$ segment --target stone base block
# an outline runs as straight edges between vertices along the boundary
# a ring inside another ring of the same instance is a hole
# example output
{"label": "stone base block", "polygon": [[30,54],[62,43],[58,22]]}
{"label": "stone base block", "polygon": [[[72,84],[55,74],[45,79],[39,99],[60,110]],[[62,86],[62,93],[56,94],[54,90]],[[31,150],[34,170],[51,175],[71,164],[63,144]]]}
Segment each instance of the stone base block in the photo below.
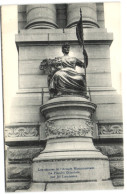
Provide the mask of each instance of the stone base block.
{"label": "stone base block", "polygon": [[45,183],[31,183],[30,188],[26,191],[30,192],[39,191],[45,191],[46,185]]}
{"label": "stone base block", "polygon": [[124,179],[122,178],[113,178],[112,181],[114,187],[117,188],[121,188],[121,190],[124,186]]}
{"label": "stone base block", "polygon": [[[41,191],[39,192],[46,191],[68,191],[85,190],[103,190],[101,189],[109,190],[114,189],[112,185],[110,179],[109,181],[93,182],[83,182],[67,183],[46,183],[48,184],[44,183],[35,183],[33,182],[30,187],[31,188],[27,190],[23,190],[23,191],[28,192]],[[17,191],[20,192],[20,190]]]}
{"label": "stone base block", "polygon": [[82,190],[97,190],[106,189],[110,190],[114,188],[113,187],[111,183],[111,181],[105,181],[101,182],[88,182],[72,183],[53,183],[47,184],[46,189],[46,191],[67,191],[71,190],[69,191]]}
{"label": "stone base block", "polygon": [[77,182],[103,182],[108,181],[110,178],[109,167],[109,163],[108,159],[104,157],[100,158],[99,157],[91,158],[85,157],[87,158],[81,159],[77,159],[57,160],[49,160],[45,161],[45,160],[34,161],[33,164],[33,180],[34,182],[51,183],[63,183],[68,182],[66,183],[72,182],[76,183]]}
{"label": "stone base block", "polygon": [[6,192],[14,192],[18,190],[19,191],[21,191],[28,190],[28,189],[30,186],[30,182],[21,182],[23,181],[19,182],[13,182],[15,181],[11,182],[6,182]]}

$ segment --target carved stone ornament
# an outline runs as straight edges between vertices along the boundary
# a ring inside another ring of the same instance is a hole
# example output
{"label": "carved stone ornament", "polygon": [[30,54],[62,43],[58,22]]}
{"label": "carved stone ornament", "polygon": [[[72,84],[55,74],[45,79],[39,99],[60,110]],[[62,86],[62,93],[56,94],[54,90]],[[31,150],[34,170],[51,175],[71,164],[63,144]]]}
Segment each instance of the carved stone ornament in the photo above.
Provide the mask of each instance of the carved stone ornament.
{"label": "carved stone ornament", "polygon": [[5,137],[9,137],[13,138],[18,137],[31,137],[38,136],[38,132],[37,127],[12,127],[8,128],[5,128]]}
{"label": "carved stone ornament", "polygon": [[89,134],[92,135],[93,133],[93,124],[90,120],[86,120],[84,125],[74,126],[75,125],[67,126],[59,125],[55,125],[55,122],[53,121],[46,121],[45,124],[46,128],[45,129],[46,136],[49,140],[49,138],[62,137],[74,137],[78,136],[81,137],[85,136]]}
{"label": "carved stone ornament", "polygon": [[123,129],[122,124],[102,124],[104,125],[100,125],[99,128],[99,134],[101,135],[116,134],[123,134]]}

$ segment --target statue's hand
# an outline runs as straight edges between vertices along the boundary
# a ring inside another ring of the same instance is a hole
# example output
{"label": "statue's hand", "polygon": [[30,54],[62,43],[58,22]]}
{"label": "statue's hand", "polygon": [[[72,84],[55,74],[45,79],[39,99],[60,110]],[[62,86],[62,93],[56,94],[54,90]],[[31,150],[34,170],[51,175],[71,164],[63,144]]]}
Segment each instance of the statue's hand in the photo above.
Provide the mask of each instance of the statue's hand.
{"label": "statue's hand", "polygon": [[85,63],[85,67],[89,66],[88,65],[88,56],[86,50],[84,48],[83,52]]}

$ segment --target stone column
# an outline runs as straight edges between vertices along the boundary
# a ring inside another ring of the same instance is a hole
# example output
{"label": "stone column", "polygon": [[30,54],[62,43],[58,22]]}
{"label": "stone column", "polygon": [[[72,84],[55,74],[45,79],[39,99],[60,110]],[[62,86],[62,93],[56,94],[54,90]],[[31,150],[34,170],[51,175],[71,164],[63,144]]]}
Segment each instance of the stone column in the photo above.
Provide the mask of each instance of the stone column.
{"label": "stone column", "polygon": [[27,5],[26,11],[27,15],[27,23],[26,28],[29,29],[27,28],[38,29],[44,29],[57,28],[56,19],[56,6],[52,4],[37,4],[33,5]]}
{"label": "stone column", "polygon": [[97,23],[97,18],[96,3],[85,3],[83,4],[68,4],[67,11],[67,27],[71,28],[76,26],[76,24],[79,20],[80,16],[80,7],[82,11],[83,26],[86,28],[94,28],[99,27]]}

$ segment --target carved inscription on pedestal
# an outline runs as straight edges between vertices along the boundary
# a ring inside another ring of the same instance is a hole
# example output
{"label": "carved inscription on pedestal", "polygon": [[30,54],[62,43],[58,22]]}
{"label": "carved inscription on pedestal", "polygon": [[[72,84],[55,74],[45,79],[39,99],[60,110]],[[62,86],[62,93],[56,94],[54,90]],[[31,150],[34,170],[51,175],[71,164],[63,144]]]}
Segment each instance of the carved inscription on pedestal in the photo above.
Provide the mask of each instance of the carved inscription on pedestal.
{"label": "carved inscription on pedestal", "polygon": [[[33,181],[50,182],[56,182],[61,181],[59,182],[78,181],[95,181],[109,178],[109,171],[107,171],[108,166],[108,162],[106,159],[104,162],[105,167],[105,171],[103,172],[99,171],[101,167],[103,167],[101,160],[90,160],[92,161],[86,160],[54,160],[50,161],[43,161],[39,162],[39,161],[33,164],[34,174]],[[98,171],[98,175],[97,173]]]}

